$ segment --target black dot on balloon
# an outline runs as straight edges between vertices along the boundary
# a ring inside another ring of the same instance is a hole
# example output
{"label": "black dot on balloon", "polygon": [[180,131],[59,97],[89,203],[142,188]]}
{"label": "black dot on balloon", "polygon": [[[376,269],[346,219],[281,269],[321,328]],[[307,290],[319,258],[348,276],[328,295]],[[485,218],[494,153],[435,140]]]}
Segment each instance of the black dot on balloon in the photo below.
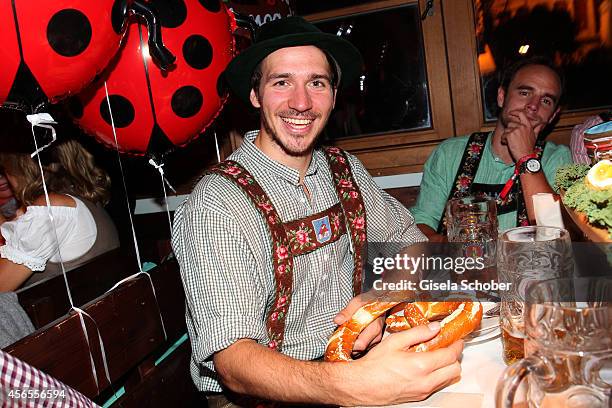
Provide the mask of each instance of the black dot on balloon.
{"label": "black dot on balloon", "polygon": [[152,4],[157,13],[161,22],[162,27],[169,28],[175,28],[181,25],[185,20],[187,16],[187,8],[183,0],[155,0]]}
{"label": "black dot on balloon", "polygon": [[218,0],[199,0],[200,4],[209,11],[212,12],[218,12],[221,8],[220,1]]}
{"label": "black dot on balloon", "polygon": [[91,40],[92,32],[91,24],[88,19],[81,11],[74,9],[63,9],[52,16],[47,26],[47,40],[54,51],[63,56],[68,57],[72,57],[80,54],[87,48]]}
{"label": "black dot on balloon", "polygon": [[127,17],[127,0],[115,0],[112,7],[111,16],[111,22],[113,29],[116,34],[120,34],[125,21]]}
{"label": "black dot on balloon", "polygon": [[[109,97],[114,123],[115,127],[122,128],[129,126],[133,121],[135,117],[135,109],[131,102],[126,98],[120,95],[110,95]],[[112,125],[111,119],[106,98],[101,100],[100,109],[100,115],[107,124]]]}
{"label": "black dot on balloon", "polygon": [[177,116],[184,118],[190,118],[199,112],[203,104],[203,96],[199,89],[193,86],[183,86],[173,93],[171,103],[172,109]]}
{"label": "black dot on balloon", "polygon": [[82,118],[84,112],[84,108],[82,103],[79,98],[75,96],[75,97],[70,98],[68,102],[68,108],[70,113],[72,117],[78,119]]}
{"label": "black dot on balloon", "polygon": [[188,65],[195,69],[203,69],[207,67],[211,64],[213,57],[213,50],[209,41],[201,35],[196,34],[188,37],[183,44],[183,55]]}

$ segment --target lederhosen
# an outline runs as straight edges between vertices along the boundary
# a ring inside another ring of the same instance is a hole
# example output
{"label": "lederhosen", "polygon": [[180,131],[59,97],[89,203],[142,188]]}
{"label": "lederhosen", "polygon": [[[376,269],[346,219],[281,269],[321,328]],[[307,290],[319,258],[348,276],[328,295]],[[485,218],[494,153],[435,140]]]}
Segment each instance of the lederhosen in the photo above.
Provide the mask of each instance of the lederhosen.
{"label": "lederhosen", "polygon": [[280,351],[283,343],[286,317],[292,298],[293,270],[293,257],[308,253],[338,240],[348,229],[353,249],[354,266],[353,277],[353,295],[360,294],[362,287],[362,273],[367,241],[365,208],[362,196],[351,171],[346,153],[337,148],[329,147],[324,150],[326,158],[332,173],[339,202],[328,209],[307,217],[291,221],[283,221],[266,193],[249,172],[241,165],[235,161],[227,160],[214,166],[208,173],[218,174],[231,181],[242,190],[261,214],[266,222],[272,243],[272,256],[275,279],[275,289],[274,300],[267,314],[266,323],[269,340],[268,347]]}
{"label": "lederhosen", "polygon": [[[519,177],[514,183],[510,192],[505,200],[501,200],[500,195],[505,183],[499,184],[485,184],[473,182],[479,166],[489,133],[481,132],[474,132],[470,137],[465,149],[451,190],[447,199],[460,198],[477,194],[485,194],[496,199],[497,215],[505,214],[516,210],[517,214],[516,226],[522,226],[529,225],[529,220]],[[442,234],[446,234],[446,212],[444,210],[438,226],[438,232]],[[537,139],[535,147],[535,151],[539,160],[541,158],[545,141]]]}

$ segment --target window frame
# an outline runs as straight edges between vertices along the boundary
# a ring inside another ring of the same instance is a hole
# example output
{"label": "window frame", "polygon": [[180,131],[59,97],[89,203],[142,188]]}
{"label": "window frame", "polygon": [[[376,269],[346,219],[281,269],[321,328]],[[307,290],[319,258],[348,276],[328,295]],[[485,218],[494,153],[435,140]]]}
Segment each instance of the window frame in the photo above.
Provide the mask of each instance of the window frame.
{"label": "window frame", "polygon": [[[448,54],[450,83],[454,116],[461,119],[455,122],[455,128],[458,135],[462,135],[477,131],[489,131],[495,127],[495,122],[485,122],[484,117],[480,75],[477,59],[476,27],[474,21],[474,9],[473,0],[442,0],[444,15],[444,24],[446,32],[446,45]],[[575,125],[580,124],[590,117],[599,113],[604,107],[599,108],[572,112],[564,112],[562,108],[557,122],[554,129],[546,139],[556,143],[569,145],[572,129]],[[473,51],[466,52],[466,47]]]}
{"label": "window frame", "polygon": [[[411,131],[407,130],[364,135],[338,140],[335,145],[357,155],[372,175],[379,176],[414,172],[421,170],[423,164],[438,142],[454,135],[454,131],[447,58],[442,13],[436,6],[433,16],[429,16],[421,22],[431,115],[431,128]],[[379,11],[417,4],[420,13],[424,13],[427,1],[423,0],[384,0],[341,8],[303,16],[309,21],[314,23],[334,18],[345,17],[357,14]]]}

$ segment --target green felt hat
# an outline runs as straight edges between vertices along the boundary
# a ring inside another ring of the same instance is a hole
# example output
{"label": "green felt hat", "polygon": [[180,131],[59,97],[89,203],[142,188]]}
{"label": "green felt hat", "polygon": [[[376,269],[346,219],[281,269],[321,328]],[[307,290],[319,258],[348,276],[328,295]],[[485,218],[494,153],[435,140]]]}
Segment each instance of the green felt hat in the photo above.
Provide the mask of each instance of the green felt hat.
{"label": "green felt hat", "polygon": [[362,62],[362,56],[355,46],[341,37],[323,32],[315,26],[300,17],[294,16],[275,20],[261,26],[255,37],[253,44],[238,55],[230,62],[224,72],[224,79],[232,91],[246,103],[250,103],[249,96],[251,88],[251,79],[253,72],[258,64],[271,53],[282,48],[309,45],[318,47],[334,60],[340,72],[338,73],[340,78],[339,88],[344,88],[355,80],[361,72]]}

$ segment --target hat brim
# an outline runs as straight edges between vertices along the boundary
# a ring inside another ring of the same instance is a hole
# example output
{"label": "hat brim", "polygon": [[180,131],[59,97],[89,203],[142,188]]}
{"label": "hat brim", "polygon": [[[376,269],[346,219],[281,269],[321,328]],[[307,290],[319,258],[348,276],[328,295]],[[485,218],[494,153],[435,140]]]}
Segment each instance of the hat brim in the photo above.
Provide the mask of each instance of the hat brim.
{"label": "hat brim", "polygon": [[317,32],[310,33],[298,33],[281,36],[256,43],[243,51],[229,63],[223,74],[223,79],[234,93],[246,103],[250,104],[251,76],[256,66],[271,53],[282,48],[310,45],[316,46],[334,59],[341,71],[341,76],[339,88],[345,88],[356,80],[361,71],[362,63],[361,53],[348,41],[332,34]]}

